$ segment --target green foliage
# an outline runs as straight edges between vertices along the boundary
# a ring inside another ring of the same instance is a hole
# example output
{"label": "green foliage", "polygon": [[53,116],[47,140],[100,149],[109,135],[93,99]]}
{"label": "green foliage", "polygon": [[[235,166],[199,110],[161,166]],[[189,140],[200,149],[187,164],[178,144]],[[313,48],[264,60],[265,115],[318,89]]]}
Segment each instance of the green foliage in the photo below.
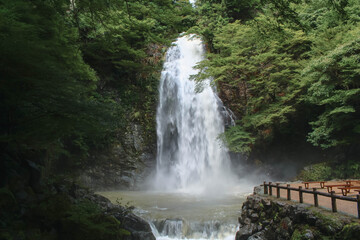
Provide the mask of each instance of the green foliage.
{"label": "green foliage", "polygon": [[64,238],[79,239],[108,239],[122,239],[122,236],[131,234],[129,232],[121,228],[120,222],[114,217],[105,215],[101,213],[98,206],[91,202],[86,200],[84,201],[72,206],[67,212],[67,216],[61,220],[62,224],[62,233]]}
{"label": "green foliage", "polygon": [[[219,84],[225,84],[235,87],[241,87],[241,92],[242,99],[237,109],[231,109],[243,115],[239,123],[242,127],[242,131],[238,132],[240,139],[245,131],[249,135],[254,136],[256,140],[266,139],[272,136],[273,129],[287,122],[288,116],[295,111],[294,106],[295,98],[299,91],[297,89],[299,74],[299,61],[307,50],[307,46],[310,42],[302,33],[288,29],[278,30],[276,23],[269,21],[265,16],[256,18],[248,24],[243,24],[236,22],[224,26],[214,38],[214,47],[219,54],[209,54],[209,60],[204,61],[197,66],[202,71],[194,77],[198,81],[211,77]],[[225,135],[231,146],[235,143],[230,139],[234,139],[236,132],[230,130],[232,132]],[[233,150],[249,152],[251,150],[240,145],[237,149],[234,145]],[[275,29],[273,36],[269,39],[266,32],[270,29]],[[295,47],[301,45],[301,49]]]}
{"label": "green foliage", "polygon": [[301,171],[297,178],[302,180],[305,181],[325,181],[330,180],[335,177],[333,174],[333,172],[331,166],[330,167],[328,163],[317,163],[319,164],[314,164],[306,167]]}
{"label": "green foliage", "polygon": [[359,67],[360,59],[358,55],[360,52],[360,43],[358,39],[354,39],[340,46],[319,59],[315,60],[301,73],[308,85],[308,93],[306,100],[313,104],[321,106],[323,110],[316,121],[312,122],[313,131],[309,133],[309,141],[315,145],[325,148],[346,144],[350,144],[355,142],[359,143],[360,135],[358,129],[360,125],[359,114],[360,109],[359,104],[360,85],[357,83],[360,76],[360,69]]}
{"label": "green foliage", "polygon": [[197,5],[196,12],[199,16],[197,20],[196,26],[187,31],[189,32],[198,34],[202,36],[202,37],[208,45],[209,49],[213,51],[213,41],[215,33],[223,26],[225,26],[229,21],[228,17],[225,10],[225,6],[218,1],[206,0],[200,0],[202,1],[197,1]]}
{"label": "green foliage", "polygon": [[[68,21],[63,15],[65,10],[61,7],[59,12],[53,7],[55,3],[40,1],[3,1],[1,3],[0,18],[4,20],[0,24],[2,36],[0,42],[2,53],[0,57],[1,84],[0,97],[0,105],[3,112],[1,119],[0,142],[2,146],[14,145],[23,150],[39,151],[52,149],[61,154],[65,143],[76,149],[84,149],[86,141],[89,144],[105,137],[114,125],[113,119],[112,104],[104,104],[104,100],[96,96],[95,90],[98,79],[95,72],[83,60],[77,44],[77,32],[72,28],[68,27]],[[67,143],[66,139],[75,140]]]}
{"label": "green foliage", "polygon": [[88,0],[76,1],[56,0],[52,1],[0,0],[0,70],[1,74],[0,105],[2,112],[0,119],[0,136],[1,158],[19,159],[24,156],[33,157],[35,162],[43,164],[40,159],[68,168],[84,164],[91,151],[104,148],[112,143],[129,121],[127,116],[132,112],[140,112],[136,120],[147,126],[145,135],[151,135],[149,131],[154,132],[154,111],[157,93],[158,76],[164,47],[170,44],[172,38],[192,25],[195,20],[190,2],[166,0],[148,1],[141,0],[129,1],[106,0],[94,1]]}
{"label": "green foliage", "polygon": [[337,179],[360,178],[359,169],[360,171],[360,165],[359,161],[355,158],[350,157],[344,161],[332,161],[319,163],[307,166],[301,171],[297,177],[297,179],[305,181],[321,181],[335,179]]}
{"label": "green foliage", "polygon": [[300,231],[297,229],[295,229],[291,237],[291,240],[301,240],[302,239],[302,235]]}
{"label": "green foliage", "polygon": [[[248,152],[260,145],[271,144],[280,133],[282,139],[291,138],[293,134],[298,134],[315,146],[323,148],[348,147],[358,145],[360,137],[359,110],[359,72],[359,22],[360,11],[358,2],[353,0],[345,1],[307,1],[291,0],[271,1],[263,0],[261,1],[249,1],[251,17],[232,22],[233,15],[227,10],[235,1],[200,1],[199,7],[206,9],[219,9],[218,11],[206,12],[199,19],[198,24],[202,30],[212,25],[210,34],[199,31],[209,43],[212,53],[208,54],[208,59],[198,64],[199,73],[194,77],[200,89],[202,80],[212,78],[222,92],[232,91],[230,102],[231,108],[240,119],[238,123],[241,127],[228,129],[224,136],[233,151]],[[243,1],[236,1],[239,10],[243,5]],[[307,126],[296,126],[297,122]],[[287,129],[289,124],[294,129]],[[250,137],[256,140],[249,142]],[[234,12],[239,11],[234,7]],[[244,138],[244,144],[240,143]]]}
{"label": "green foliage", "polygon": [[226,142],[228,147],[231,151],[238,152],[247,153],[251,151],[251,147],[254,143],[255,142],[255,138],[251,136],[248,132],[244,131],[242,127],[240,125],[236,125],[231,127],[220,136],[221,139]]}

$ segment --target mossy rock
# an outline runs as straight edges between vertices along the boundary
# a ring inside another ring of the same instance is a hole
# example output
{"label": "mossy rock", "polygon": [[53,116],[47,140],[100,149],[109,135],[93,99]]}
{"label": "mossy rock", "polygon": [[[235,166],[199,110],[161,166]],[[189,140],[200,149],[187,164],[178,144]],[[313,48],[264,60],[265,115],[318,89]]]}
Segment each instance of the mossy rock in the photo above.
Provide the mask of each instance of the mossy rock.
{"label": "mossy rock", "polygon": [[290,240],[302,240],[317,239],[326,240],[327,238],[326,236],[322,236],[320,232],[315,228],[308,225],[297,225],[295,230],[293,232]]}
{"label": "mossy rock", "polygon": [[109,240],[113,240],[122,239],[122,236],[131,234],[129,232],[121,228],[121,223],[117,219],[112,216],[106,215],[101,212],[99,207],[95,204],[89,201],[84,201],[72,206],[67,212],[65,217],[61,219],[61,227],[60,231],[62,234],[61,238],[64,239],[83,240],[81,239],[93,240],[104,239]]}
{"label": "mossy rock", "polygon": [[359,239],[360,237],[360,224],[358,223],[352,223],[345,225],[345,226],[339,234],[338,233],[337,239],[346,240],[352,240]]}
{"label": "mossy rock", "polygon": [[342,220],[338,218],[334,213],[326,215],[318,212],[314,212],[314,214],[318,219],[316,222],[316,227],[323,233],[327,235],[333,235],[340,231],[343,228],[344,224]]}

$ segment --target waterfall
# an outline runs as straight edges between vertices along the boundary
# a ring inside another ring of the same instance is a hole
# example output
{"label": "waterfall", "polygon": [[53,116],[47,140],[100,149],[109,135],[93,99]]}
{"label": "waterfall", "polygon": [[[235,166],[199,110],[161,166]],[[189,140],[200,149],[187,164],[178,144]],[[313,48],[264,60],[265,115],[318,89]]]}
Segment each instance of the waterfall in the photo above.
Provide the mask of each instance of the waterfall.
{"label": "waterfall", "polygon": [[203,90],[200,94],[195,92],[195,82],[190,80],[190,76],[195,74],[199,71],[193,68],[197,63],[204,59],[205,50],[201,41],[195,35],[179,37],[172,47],[168,50],[161,77],[159,89],[159,102],[157,110],[157,158],[156,187],[160,190],[174,190],[193,193],[211,193],[218,194],[220,190],[225,192],[236,179],[231,171],[230,161],[226,148],[219,139],[219,135],[224,132],[224,121],[222,117],[223,105],[210,84],[210,80],[206,80],[203,84]]}

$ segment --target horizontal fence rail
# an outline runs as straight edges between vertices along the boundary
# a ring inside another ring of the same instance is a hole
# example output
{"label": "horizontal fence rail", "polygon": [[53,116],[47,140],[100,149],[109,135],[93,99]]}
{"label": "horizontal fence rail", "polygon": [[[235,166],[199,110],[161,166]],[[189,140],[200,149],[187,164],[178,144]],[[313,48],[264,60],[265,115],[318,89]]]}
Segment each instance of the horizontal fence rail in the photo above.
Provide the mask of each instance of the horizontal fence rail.
{"label": "horizontal fence rail", "polygon": [[333,212],[337,212],[336,198],[337,199],[344,200],[346,201],[357,202],[357,207],[358,217],[360,220],[360,194],[356,195],[356,198],[345,196],[335,195],[335,191],[331,191],[331,193],[329,193],[317,191],[317,188],[313,188],[312,190],[304,189],[300,185],[298,188],[292,187],[291,188],[289,183],[285,186],[282,186],[281,187],[279,183],[274,184],[271,182],[267,183],[265,182],[260,186],[264,186],[264,194],[267,194],[271,196],[273,195],[273,188],[277,189],[276,190],[276,197],[280,199],[280,189],[284,189],[287,190],[287,200],[291,200],[291,191],[295,191],[298,192],[299,198],[299,202],[303,204],[303,193],[306,193],[313,194],[314,198],[314,206],[317,207],[319,206],[318,197],[319,195],[331,198],[331,202],[332,210]]}

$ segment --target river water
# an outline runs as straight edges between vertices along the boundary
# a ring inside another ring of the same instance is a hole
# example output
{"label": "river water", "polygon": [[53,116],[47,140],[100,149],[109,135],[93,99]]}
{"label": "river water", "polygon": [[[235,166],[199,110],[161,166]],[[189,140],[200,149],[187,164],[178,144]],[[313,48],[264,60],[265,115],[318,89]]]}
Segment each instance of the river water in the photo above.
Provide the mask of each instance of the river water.
{"label": "river water", "polygon": [[111,192],[100,192],[98,193],[108,198],[114,203],[119,203],[125,206],[136,206],[133,212],[137,215],[145,219],[151,224],[154,234],[158,240],[199,239],[235,239],[236,230],[238,225],[237,220],[240,215],[240,210],[245,198],[244,193],[233,194],[229,195],[222,195],[216,198],[208,198],[205,196],[180,193],[171,193],[147,191],[115,191]]}

